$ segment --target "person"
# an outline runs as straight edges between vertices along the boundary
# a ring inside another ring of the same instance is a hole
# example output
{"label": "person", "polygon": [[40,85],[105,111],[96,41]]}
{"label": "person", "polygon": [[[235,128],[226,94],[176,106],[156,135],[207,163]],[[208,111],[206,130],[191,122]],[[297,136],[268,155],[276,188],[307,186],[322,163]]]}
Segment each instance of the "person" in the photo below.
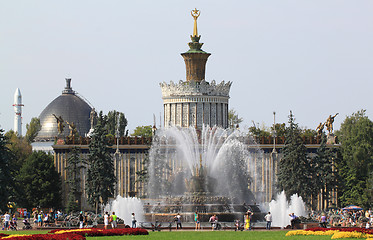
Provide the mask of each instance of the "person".
{"label": "person", "polygon": [[182,229],[181,216],[179,212],[176,216],[177,229],[180,229],[178,228]]}
{"label": "person", "polygon": [[80,222],[79,227],[79,228],[83,228],[84,220],[83,212],[81,211],[79,215],[79,224]]}
{"label": "person", "polygon": [[246,212],[245,217],[245,230],[252,230],[252,228],[251,219],[253,214],[250,209]]}
{"label": "person", "polygon": [[137,219],[136,221],[135,217],[135,213],[132,213],[132,228],[136,228]]}
{"label": "person", "polygon": [[9,230],[10,218],[10,214],[7,212],[6,212],[3,217],[4,217],[4,230]]}
{"label": "person", "polygon": [[325,228],[327,227],[327,218],[325,214],[324,212],[320,218],[320,227]]}
{"label": "person", "polygon": [[197,210],[194,214],[194,220],[196,225],[195,230],[197,230],[201,228],[199,217],[198,211]]}
{"label": "person", "polygon": [[216,221],[215,216],[217,215],[212,215],[209,220],[209,221],[211,224],[212,229],[213,231],[216,226],[214,225],[216,224],[215,221]]}
{"label": "person", "polygon": [[266,229],[269,230],[271,229],[272,216],[270,212],[269,211],[267,215],[265,215],[265,219],[267,224],[266,225]]}
{"label": "person", "polygon": [[113,229],[117,228],[117,215],[116,217],[115,212],[112,212],[112,215],[110,216],[111,220],[111,225]]}
{"label": "person", "polygon": [[104,229],[107,229],[107,227],[109,224],[109,217],[108,212],[105,212],[104,217]]}
{"label": "person", "polygon": [[37,216],[37,220],[39,228],[40,227],[42,227],[43,223],[43,217],[42,219],[43,215],[43,211],[39,212],[39,214]]}
{"label": "person", "polygon": [[294,229],[296,223],[298,218],[294,213],[293,213],[289,214],[289,215],[291,219],[290,223],[291,221],[291,229]]}
{"label": "person", "polygon": [[18,220],[15,214],[13,214],[12,220],[12,224],[15,229],[16,231],[17,229],[18,224],[17,226],[17,220]]}

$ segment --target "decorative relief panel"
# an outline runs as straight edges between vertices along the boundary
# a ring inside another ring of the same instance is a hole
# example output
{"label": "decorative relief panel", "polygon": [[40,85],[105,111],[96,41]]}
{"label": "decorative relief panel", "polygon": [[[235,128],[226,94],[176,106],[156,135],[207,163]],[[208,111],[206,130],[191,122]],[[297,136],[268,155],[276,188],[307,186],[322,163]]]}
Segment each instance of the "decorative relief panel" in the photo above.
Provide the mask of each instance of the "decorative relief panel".
{"label": "decorative relief panel", "polygon": [[197,127],[202,128],[203,122],[202,123],[203,119],[203,103],[197,103]]}
{"label": "decorative relief panel", "polygon": [[211,124],[212,126],[217,125],[216,116],[216,105],[215,103],[211,103]]}
{"label": "decorative relief panel", "polygon": [[211,125],[210,122],[210,105],[212,104],[208,103],[204,103],[204,111],[203,109],[204,114],[203,116],[204,120],[204,124],[207,125]]}
{"label": "decorative relief panel", "polygon": [[172,80],[169,85],[166,82],[160,83],[161,88],[163,97],[182,96],[201,96],[205,95],[212,96],[222,96],[229,97],[229,93],[230,89],[232,83],[229,81],[226,83],[223,81],[217,85],[214,79],[211,83],[202,80],[201,82],[189,81],[184,81],[180,80],[179,83],[174,83]]}

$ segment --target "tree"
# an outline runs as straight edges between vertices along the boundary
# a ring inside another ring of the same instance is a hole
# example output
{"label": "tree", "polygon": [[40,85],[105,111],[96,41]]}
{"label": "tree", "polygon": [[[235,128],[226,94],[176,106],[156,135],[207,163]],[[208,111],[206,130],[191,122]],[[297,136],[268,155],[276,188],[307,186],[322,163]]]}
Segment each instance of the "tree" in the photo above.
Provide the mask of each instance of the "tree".
{"label": "tree", "polygon": [[152,136],[152,126],[150,125],[146,126],[137,126],[134,131],[131,135],[132,136],[137,136],[147,138],[151,138]]}
{"label": "tree", "polygon": [[[322,209],[329,207],[330,194],[336,187],[338,177],[336,169],[335,164],[338,160],[338,149],[327,148],[326,144],[327,140],[324,133],[321,137],[321,143],[315,154],[312,159],[311,165],[312,175],[312,186],[314,187],[312,192],[313,198],[316,198],[319,193],[322,198]],[[326,205],[323,204],[326,203]]]}
{"label": "tree", "polygon": [[39,207],[47,208],[51,207],[56,208],[61,207],[61,183],[60,176],[54,167],[53,156],[42,151],[38,151],[32,153],[26,160],[21,169],[17,179],[22,192],[22,197],[17,200],[26,208]]}
{"label": "tree", "polygon": [[109,111],[107,115],[103,118],[105,118],[105,123],[107,130],[107,134],[112,134],[110,135],[116,136],[117,126],[118,116],[119,114],[119,135],[120,137],[124,136],[126,127],[127,125],[127,120],[122,112],[118,112],[114,110],[113,111]]}
{"label": "tree", "polygon": [[228,124],[230,128],[234,128],[238,125],[243,121],[243,118],[240,118],[234,109],[230,109],[228,112]]}
{"label": "tree", "polygon": [[253,121],[253,126],[248,129],[249,130],[249,134],[250,134],[255,137],[257,138],[264,137],[269,137],[271,135],[269,131],[263,126],[261,128],[257,127],[257,126]]}
{"label": "tree", "polygon": [[91,141],[89,145],[88,168],[86,186],[86,190],[88,197],[88,202],[96,207],[96,212],[98,212],[99,203],[104,204],[108,202],[109,197],[112,197],[114,193],[114,185],[116,181],[114,173],[114,166],[113,159],[108,146],[107,131],[105,128],[106,120],[101,111],[99,115],[97,124],[94,129]]}
{"label": "tree", "polygon": [[353,204],[369,208],[372,204],[372,199],[371,190],[369,187],[372,180],[373,164],[373,123],[365,114],[365,110],[361,110],[349,116],[348,115],[342,124],[338,134],[341,144],[341,152],[342,158],[338,165],[339,172],[340,176],[339,195],[340,202],[344,205]]}
{"label": "tree", "polygon": [[286,130],[286,126],[285,123],[276,123],[274,127],[272,125],[271,130],[272,134],[274,129],[275,130],[276,136],[277,137],[284,137],[285,135]]}
{"label": "tree", "polygon": [[[136,174],[138,177],[136,181],[142,183],[143,183],[144,188],[147,189],[147,185],[149,180],[149,174],[148,170],[149,164],[149,157],[148,153],[147,153],[144,158],[143,163],[142,161],[143,166],[144,166],[142,170],[136,172]],[[145,195],[146,196],[138,196],[141,197],[149,197]]]}
{"label": "tree", "polygon": [[7,145],[9,149],[13,154],[12,163],[11,161],[12,172],[14,172],[14,175],[17,175],[19,171],[23,164],[30,155],[31,155],[32,151],[32,147],[26,139],[26,138],[22,137],[18,137],[16,133],[12,130],[10,130],[5,134],[8,139]]}
{"label": "tree", "polygon": [[285,145],[282,151],[283,155],[282,159],[279,161],[278,170],[278,186],[281,191],[284,190],[288,199],[294,194],[298,193],[297,194],[303,198],[306,202],[310,203],[310,198],[309,193],[312,191],[311,180],[310,162],[307,156],[307,150],[301,138],[301,130],[295,122],[295,118],[290,110],[289,120],[289,124],[286,128],[285,138]]}
{"label": "tree", "polygon": [[35,117],[31,119],[30,124],[26,124],[26,127],[27,131],[25,136],[26,140],[30,143],[34,142],[34,140],[38,133],[41,129],[40,119],[36,117]]}
{"label": "tree", "polygon": [[7,204],[9,200],[9,193],[11,185],[12,181],[13,183],[13,178],[11,174],[10,166],[10,162],[11,162],[13,157],[12,153],[8,147],[8,139],[4,134],[4,130],[0,128],[0,210],[4,211],[7,210]]}
{"label": "tree", "polygon": [[80,210],[80,205],[79,203],[81,198],[81,194],[82,192],[80,188],[81,179],[80,176],[80,172],[82,168],[86,168],[84,164],[87,163],[80,158],[80,153],[79,148],[74,147],[71,151],[67,160],[67,172],[68,178],[67,183],[69,187],[67,206],[66,205],[67,211],[68,213]]}

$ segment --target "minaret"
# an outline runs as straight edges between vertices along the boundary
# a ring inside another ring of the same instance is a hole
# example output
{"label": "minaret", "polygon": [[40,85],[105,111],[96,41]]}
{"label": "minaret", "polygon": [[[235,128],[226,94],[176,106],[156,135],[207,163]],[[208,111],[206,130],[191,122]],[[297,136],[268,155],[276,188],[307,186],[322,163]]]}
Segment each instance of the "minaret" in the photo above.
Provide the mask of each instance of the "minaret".
{"label": "minaret", "polygon": [[22,103],[22,98],[21,93],[19,88],[17,88],[14,95],[14,103],[13,105],[15,114],[14,121],[14,131],[17,135],[18,136],[22,136],[22,106],[24,106]]}
{"label": "minaret", "polygon": [[191,14],[194,19],[194,24],[193,35],[190,36],[192,41],[188,43],[190,48],[187,52],[180,54],[183,56],[186,66],[186,80],[189,81],[193,80],[199,82],[205,79],[205,68],[208,57],[212,54],[204,52],[201,48],[204,43],[199,43],[200,37],[202,36],[198,35],[197,24],[197,20],[200,15],[200,11],[196,9],[191,11]]}

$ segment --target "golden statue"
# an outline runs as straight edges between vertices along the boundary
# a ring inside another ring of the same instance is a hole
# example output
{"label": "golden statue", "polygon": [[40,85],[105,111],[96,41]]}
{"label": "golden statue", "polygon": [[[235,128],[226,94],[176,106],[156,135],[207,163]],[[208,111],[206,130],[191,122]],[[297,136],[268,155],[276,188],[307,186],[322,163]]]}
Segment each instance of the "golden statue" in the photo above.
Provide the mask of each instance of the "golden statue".
{"label": "golden statue", "polygon": [[57,122],[57,127],[59,135],[60,133],[61,135],[64,130],[64,126],[65,127],[63,118],[61,116],[57,117],[55,114],[51,114],[56,118]]}
{"label": "golden statue", "polygon": [[70,124],[67,120],[66,123],[68,124],[70,131],[70,135],[68,136],[73,137],[74,137],[77,133],[76,125],[72,122]]}
{"label": "golden statue", "polygon": [[321,123],[320,121],[320,123],[316,129],[318,135],[321,135],[323,131],[325,124],[326,123]]}
{"label": "golden statue", "polygon": [[333,116],[329,115],[329,116],[326,121],[325,124],[330,135],[333,131],[333,126],[334,118],[340,113],[337,113]]}
{"label": "golden statue", "polygon": [[200,37],[198,36],[197,25],[197,19],[200,15],[200,11],[195,8],[195,10],[193,10],[192,9],[191,14],[194,19],[194,26],[193,33],[192,37]]}

